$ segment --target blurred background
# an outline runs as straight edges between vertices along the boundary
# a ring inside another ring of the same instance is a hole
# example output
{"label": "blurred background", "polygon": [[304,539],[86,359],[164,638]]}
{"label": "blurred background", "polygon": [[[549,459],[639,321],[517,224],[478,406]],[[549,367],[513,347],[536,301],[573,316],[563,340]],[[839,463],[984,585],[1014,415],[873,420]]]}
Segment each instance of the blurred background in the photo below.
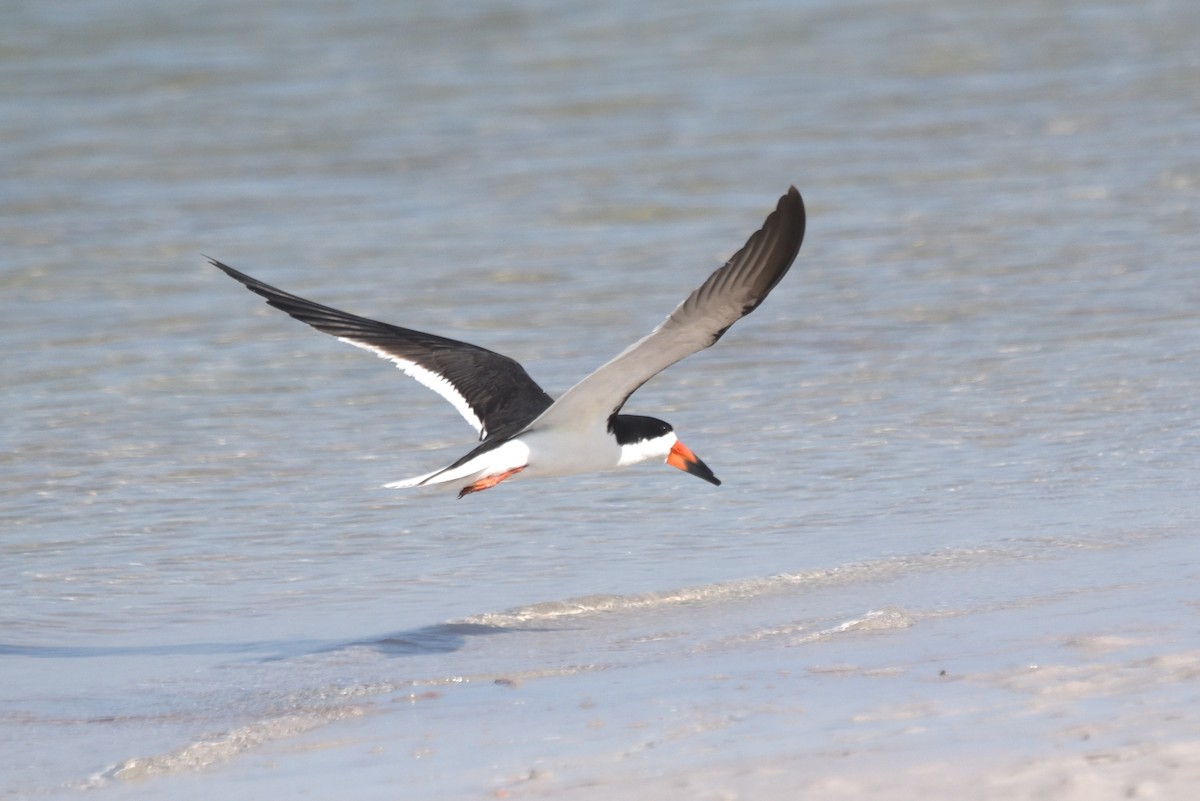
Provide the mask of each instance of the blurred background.
{"label": "blurred background", "polygon": [[[1014,665],[1081,633],[1134,631],[1149,655],[1195,644],[1195,560],[1200,276],[1200,6],[1183,0],[977,3],[928,0],[756,2],[502,2],[11,0],[0,27],[0,652],[7,684],[0,696],[1,794],[119,787],[136,759],[174,777],[131,787],[176,797],[282,792],[337,779],[374,747],[393,755],[344,797],[393,797],[397,785],[444,799],[495,788],[563,754],[598,759],[556,769],[546,792],[611,774],[605,759],[659,725],[688,728],[716,691],[680,678],[722,671],[774,698],[748,671],[764,663],[789,672],[815,719],[756,719],[763,741],[818,748],[853,728],[812,664],[871,659],[826,649],[824,635],[885,608],[902,610],[872,659],[961,658],[993,671],[998,641]],[[792,183],[808,203],[808,236],[795,267],[769,300],[712,349],[672,369],[638,393],[626,410],[665,418],[726,483],[718,489],[657,466],[598,476],[509,484],[459,502],[443,493],[378,488],[447,463],[471,447],[471,432],[446,403],[382,362],[287,319],[205,264],[204,253],[298,295],[363,315],[476,343],[516,358],[555,395],[645,333],[742,244]],[[401,722],[330,698],[386,700],[409,685],[503,670],[574,677],[512,694],[426,704]],[[347,764],[275,755],[292,773],[244,753],[362,713],[376,723]],[[1049,717],[1025,730],[944,715],[925,720],[914,754],[1001,730],[983,752],[1011,754],[1053,738]],[[736,732],[717,742],[681,735],[631,768],[653,774],[740,752]],[[601,696],[611,700],[605,734],[561,710]],[[881,729],[853,747],[895,749],[897,733]],[[474,737],[480,718],[514,734]],[[229,745],[200,757],[188,746],[204,740]]]}

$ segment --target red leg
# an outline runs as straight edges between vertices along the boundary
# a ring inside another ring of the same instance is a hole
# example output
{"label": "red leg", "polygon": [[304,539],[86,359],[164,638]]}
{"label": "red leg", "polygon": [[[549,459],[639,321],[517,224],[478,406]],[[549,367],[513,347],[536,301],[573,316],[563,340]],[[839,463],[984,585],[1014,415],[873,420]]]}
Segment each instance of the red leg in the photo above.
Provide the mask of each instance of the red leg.
{"label": "red leg", "polygon": [[524,470],[526,466],[521,466],[497,475],[484,477],[478,480],[472,485],[462,488],[458,496],[461,500],[465,495],[484,490],[495,486],[504,480]]}

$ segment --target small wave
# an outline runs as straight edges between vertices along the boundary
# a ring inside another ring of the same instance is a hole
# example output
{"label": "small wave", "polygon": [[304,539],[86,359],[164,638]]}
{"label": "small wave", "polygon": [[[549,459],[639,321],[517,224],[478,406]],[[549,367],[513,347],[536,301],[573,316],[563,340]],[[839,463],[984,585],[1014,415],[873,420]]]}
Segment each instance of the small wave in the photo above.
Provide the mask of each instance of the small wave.
{"label": "small wave", "polygon": [[366,713],[367,706],[346,706],[304,712],[256,722],[222,733],[211,738],[194,742],[168,753],[154,756],[130,758],[94,775],[82,784],[81,789],[98,788],[117,781],[135,781],[163,775],[202,770],[228,761],[246,751],[272,741],[301,734],[318,727],[339,720],[361,716]]}
{"label": "small wave", "polygon": [[342,650],[349,647],[360,646],[372,648],[387,655],[397,656],[451,652],[462,648],[469,637],[509,633],[512,629],[470,622],[459,622],[434,625],[388,635],[375,639],[342,644],[325,650]]}
{"label": "small wave", "polygon": [[932,553],[875,560],[822,569],[732,580],[718,583],[627,595],[600,594],[534,604],[497,612],[484,613],[463,619],[460,623],[503,628],[591,615],[633,612],[687,604],[748,600],[799,588],[819,589],[895,579],[919,573],[1031,558],[1030,552],[1013,548],[988,547],[949,550]]}
{"label": "small wave", "polygon": [[[118,783],[135,782],[176,774],[202,771],[231,761],[243,753],[276,741],[298,736],[335,722],[364,716],[379,710],[374,704],[360,702],[307,708],[240,726],[187,744],[167,753],[129,758],[107,768],[76,784],[77,789],[94,789]],[[393,700],[414,703],[434,700],[441,697],[441,691],[419,689],[475,684],[495,684],[516,688],[528,681],[568,676],[608,669],[604,664],[578,664],[538,668],[528,670],[448,676],[392,682],[360,684],[326,689],[318,694],[327,701],[344,701],[357,698],[374,698],[382,695],[397,694]]]}
{"label": "small wave", "polygon": [[880,632],[908,628],[916,624],[917,617],[897,607],[890,607],[882,609],[873,610],[863,615],[817,631],[794,637],[790,641],[790,645],[801,645],[852,632]]}
{"label": "small wave", "polygon": [[858,632],[879,632],[908,628],[917,624],[919,620],[930,616],[929,613],[911,611],[892,606],[873,610],[837,623],[831,623],[813,620],[796,621],[767,627],[705,643],[696,647],[697,651],[706,651],[726,649],[748,643],[774,640],[793,647],[830,639],[840,635]]}

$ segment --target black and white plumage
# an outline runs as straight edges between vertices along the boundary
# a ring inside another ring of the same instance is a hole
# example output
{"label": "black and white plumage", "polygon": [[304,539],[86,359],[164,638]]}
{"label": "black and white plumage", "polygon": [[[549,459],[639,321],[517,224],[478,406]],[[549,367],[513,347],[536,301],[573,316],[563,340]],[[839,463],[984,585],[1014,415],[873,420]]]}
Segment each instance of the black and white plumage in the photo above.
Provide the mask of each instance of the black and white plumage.
{"label": "black and white plumage", "polygon": [[807,220],[800,194],[792,187],[742,249],[685,299],[658,327],[554,400],[512,359],[478,346],[357,316],[286,293],[210,258],[211,263],[280,310],[317,329],[394,362],[401,370],[449,401],[478,432],[481,443],[450,466],[387,487],[406,487],[454,481],[465,484],[458,496],[491,487],[512,476],[563,475],[612,469],[654,459],[665,462],[714,484],[720,483],[707,466],[679,441],[670,425],[656,418],[619,414],[627,399],[649,379],[676,362],[715,343],[732,324],[755,309],[786,273],[800,250]]}

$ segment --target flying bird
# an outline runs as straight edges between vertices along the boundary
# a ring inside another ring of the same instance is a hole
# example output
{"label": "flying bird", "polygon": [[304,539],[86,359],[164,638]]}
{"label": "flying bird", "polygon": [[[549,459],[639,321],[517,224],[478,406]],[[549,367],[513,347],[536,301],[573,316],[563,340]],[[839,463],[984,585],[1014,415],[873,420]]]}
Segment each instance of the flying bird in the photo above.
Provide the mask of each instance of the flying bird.
{"label": "flying bird", "polygon": [[671,424],[654,418],[620,413],[628,398],[643,384],[669,366],[716,343],[732,324],[757,308],[786,273],[800,250],[806,226],[805,208],[799,192],[792,186],[744,246],[671,312],[659,326],[555,399],[546,393],[515,360],[482,347],[361,317],[298,297],[257,280],[214,259],[208,261],[283,312],[323,332],[395,363],[402,371],[447,400],[478,432],[480,444],[450,465],[419,476],[384,485],[399,488],[454,482],[462,484],[458,497],[488,489],[513,476],[557,476],[609,470],[651,460],[661,461],[718,486],[721,482],[706,465],[679,440]]}

